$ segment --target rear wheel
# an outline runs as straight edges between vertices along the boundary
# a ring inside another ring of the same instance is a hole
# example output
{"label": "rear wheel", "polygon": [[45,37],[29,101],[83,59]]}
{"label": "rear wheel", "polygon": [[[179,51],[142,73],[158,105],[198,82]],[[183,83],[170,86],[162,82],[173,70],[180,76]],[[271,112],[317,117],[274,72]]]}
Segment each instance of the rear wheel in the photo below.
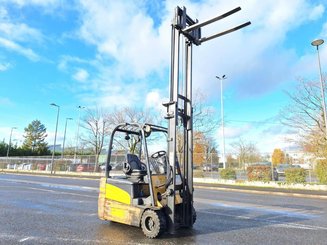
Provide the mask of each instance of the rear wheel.
{"label": "rear wheel", "polygon": [[143,213],[141,221],[141,227],[143,232],[146,237],[151,238],[155,238],[161,235],[166,229],[166,219],[164,215],[161,211],[147,210]]}
{"label": "rear wheel", "polygon": [[194,224],[196,222],[197,216],[194,206],[192,204],[192,224]]}

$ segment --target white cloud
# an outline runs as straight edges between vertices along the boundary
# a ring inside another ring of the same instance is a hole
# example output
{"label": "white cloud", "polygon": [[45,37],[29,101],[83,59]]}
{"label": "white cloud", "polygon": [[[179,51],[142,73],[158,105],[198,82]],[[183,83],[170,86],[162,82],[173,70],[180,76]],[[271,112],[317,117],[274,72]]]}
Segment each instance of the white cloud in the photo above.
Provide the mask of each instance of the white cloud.
{"label": "white cloud", "polygon": [[60,58],[60,60],[58,64],[58,69],[62,70],[60,71],[65,71],[73,65],[74,66],[76,64],[80,65],[81,64],[88,65],[92,65],[93,63],[93,61],[85,60],[87,59],[82,59],[78,57],[74,56],[64,55]]}
{"label": "white cloud", "polygon": [[[155,104],[161,108],[163,94],[168,97],[168,93],[161,91],[168,86],[170,59],[170,30],[176,1],[172,0],[163,1],[156,9],[155,16],[148,11],[147,4],[158,4],[150,0],[136,1],[102,1],[83,0],[74,2],[75,7],[66,12],[57,11],[56,18],[62,14],[63,18],[78,8],[80,14],[72,24],[79,24],[70,36],[79,38],[96,49],[94,57],[83,58],[66,55],[61,57],[58,69],[70,74],[73,79],[84,82],[78,84],[79,97],[82,101],[107,106],[140,106],[145,102],[145,106],[150,107]],[[189,15],[202,21],[237,7],[242,6],[242,11],[202,29],[203,36],[222,31],[251,19],[252,25],[244,29],[211,41],[193,49],[193,72],[194,90],[199,87],[211,96],[216,96],[219,90],[215,75],[227,75],[229,84],[238,92],[232,94],[254,96],[272,91],[279,83],[289,81],[284,78],[294,77],[294,70],[309,71],[308,63],[315,65],[315,54],[300,56],[293,51],[293,47],[285,48],[284,43],[290,33],[323,17],[325,10],[324,6],[309,0],[296,0],[292,1],[278,0],[232,0],[228,1],[216,0],[197,1],[186,0],[178,2],[180,6],[186,6]],[[18,18],[10,19],[6,7],[0,7],[0,46],[24,56],[33,61],[41,60],[33,45],[48,41],[41,31],[26,24],[17,22]],[[28,5],[40,6],[43,16],[45,11],[53,11],[53,6],[64,6],[63,1],[53,0],[3,0],[2,3],[15,4],[19,6],[21,11]],[[238,137],[252,128],[248,126],[226,128],[226,137]],[[327,45],[321,49],[321,57],[327,57]],[[0,65],[0,71],[10,68],[7,63]],[[326,23],[321,36],[327,37],[327,27]],[[87,47],[88,55],[93,51]]]}
{"label": "white cloud", "polygon": [[[213,12],[223,13],[225,9],[231,9],[239,5],[243,8],[241,11],[223,21],[218,22],[208,29],[207,33],[214,33],[220,30],[225,30],[233,26],[243,23],[248,20],[252,21],[252,25],[238,31],[203,44],[202,46],[196,48],[194,53],[194,86],[203,88],[212,94],[217,92],[211,88],[217,86],[215,76],[225,74],[232,80],[233,86],[238,92],[238,96],[256,96],[273,90],[282,82],[294,77],[292,66],[299,59],[292,49],[288,49],[283,47],[285,39],[289,32],[297,29],[303,24],[307,24],[312,20],[308,17],[316,6],[308,1],[241,1],[229,1],[221,5],[222,1],[212,1],[212,5],[206,3],[205,9],[199,8],[199,16],[197,16],[200,21],[212,16],[217,15]],[[200,12],[206,13],[207,17],[203,16]],[[218,10],[217,6],[222,6]]]}
{"label": "white cloud", "polygon": [[[208,91],[211,96],[218,92],[212,88],[217,87],[215,75],[225,74],[231,79],[239,94],[251,96],[260,95],[276,88],[279,83],[290,77],[294,77],[292,63],[296,63],[297,57],[293,50],[283,48],[283,43],[288,33],[304,24],[321,17],[325,10],[321,4],[317,4],[304,0],[292,1],[274,0],[232,1],[211,0],[203,2],[183,1],[178,5],[186,6],[189,15],[202,21],[230,10],[238,6],[243,7],[241,11],[219,22],[203,28],[202,33],[206,36],[229,28],[251,20],[253,25],[244,29],[209,42],[194,48],[193,61],[193,74],[194,88],[201,87],[202,90]],[[118,83],[129,81],[144,83],[145,93],[149,93],[153,88],[167,86],[170,55],[170,26],[176,2],[171,0],[164,2],[155,18],[149,14],[144,6],[147,2],[126,1],[128,2],[115,1],[101,2],[85,0],[81,2],[81,24],[78,37],[97,48],[97,59],[107,61],[111,68],[107,69],[104,64],[102,70],[106,70],[106,75]],[[92,81],[108,87],[110,82],[104,83],[102,79]],[[146,81],[156,75],[156,83]]]}
{"label": "white cloud", "polygon": [[[12,132],[12,136],[11,138],[12,144],[16,144],[20,145],[23,139],[23,135],[20,131],[19,133],[19,129],[14,129]],[[3,138],[8,145],[9,141],[11,129],[10,127],[0,127],[0,134],[2,138],[0,139],[3,140]]]}
{"label": "white cloud", "polygon": [[23,6],[30,5],[34,5],[45,6],[59,4],[57,3],[61,1],[55,0],[3,0],[1,1],[13,4],[16,4],[22,7]]}
{"label": "white cloud", "polygon": [[131,2],[111,1],[103,3],[94,1],[82,1],[83,14],[82,17],[83,21],[80,30],[80,37],[86,41],[96,46],[100,54],[124,66],[119,69],[122,73],[132,77],[143,78],[153,72],[161,72],[162,68],[166,66],[169,60],[169,56],[166,52],[169,46],[169,25],[164,29],[154,27],[154,22],[152,18],[146,14],[145,10],[141,5],[136,2]]}
{"label": "white cloud", "polygon": [[327,22],[325,22],[325,25],[324,23],[322,31],[320,35],[320,36],[326,38],[327,38]]}
{"label": "white cloud", "polygon": [[16,24],[8,22],[1,22],[0,25],[0,31],[2,36],[5,36],[11,40],[21,42],[41,42],[44,38],[40,31],[36,29],[32,28],[28,26],[24,23],[18,23]]}
{"label": "white cloud", "polygon": [[74,79],[81,82],[85,82],[89,77],[89,73],[86,70],[82,69],[78,69],[74,75],[73,76]]}
{"label": "white cloud", "polygon": [[315,20],[321,17],[322,17],[323,14],[325,10],[324,6],[321,4],[319,5],[314,7],[309,15],[309,19],[311,20]]}
{"label": "white cloud", "polygon": [[[254,127],[250,124],[246,124],[240,127],[232,127],[230,126],[224,127],[224,130],[225,138],[235,139],[240,137],[251,130]],[[218,131],[219,135],[221,135],[221,126]]]}
{"label": "white cloud", "polygon": [[3,5],[0,9],[0,46],[24,56],[33,61],[39,61],[40,59],[39,55],[34,52],[31,48],[25,46],[27,42],[31,45],[35,45],[35,43],[42,43],[44,39],[43,34],[38,30],[34,28],[29,27],[26,23],[17,23],[9,16],[8,12]]}
{"label": "white cloud", "polygon": [[98,102],[102,107],[113,108],[118,107],[116,108],[126,107],[130,107],[139,106],[138,102],[140,101],[140,95],[135,90],[130,91],[121,89],[116,87],[105,96],[105,95],[100,98],[100,101],[97,99],[94,100],[93,103],[94,104]]}
{"label": "white cloud", "polygon": [[6,9],[5,8],[0,6],[0,19],[4,19],[8,17],[8,13]]}
{"label": "white cloud", "polygon": [[165,115],[166,113],[166,108],[161,104],[170,100],[166,97],[161,95],[162,93],[162,91],[157,90],[153,90],[146,94],[145,101],[145,107],[151,109],[153,109],[161,115]]}
{"label": "white cloud", "polygon": [[15,52],[24,56],[32,61],[39,61],[40,59],[39,55],[35,53],[32,49],[28,48],[26,48],[10,40],[3,38],[0,37],[0,46],[1,46],[7,49]]}
{"label": "white cloud", "polygon": [[1,64],[0,62],[0,72],[6,71],[7,70],[11,68],[13,66],[9,63],[3,63]]}
{"label": "white cloud", "polygon": [[157,91],[150,91],[146,96],[146,106],[151,108],[152,107],[153,107],[159,103],[160,103],[161,98],[160,97],[159,91],[155,90]]}

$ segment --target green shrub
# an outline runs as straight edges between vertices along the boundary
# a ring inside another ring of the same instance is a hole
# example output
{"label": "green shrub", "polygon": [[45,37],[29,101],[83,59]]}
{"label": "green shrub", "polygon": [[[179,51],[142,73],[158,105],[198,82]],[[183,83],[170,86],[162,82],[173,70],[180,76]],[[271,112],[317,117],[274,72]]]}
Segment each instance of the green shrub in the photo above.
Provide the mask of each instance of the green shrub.
{"label": "green shrub", "polygon": [[306,173],[304,169],[300,168],[290,168],[285,170],[285,177],[286,183],[293,183],[291,184],[300,183],[305,183],[306,181]]}
{"label": "green shrub", "polygon": [[319,160],[317,163],[316,169],[315,169],[317,177],[318,177],[320,183],[323,184],[327,184],[327,160]]}
{"label": "green shrub", "polygon": [[203,178],[204,176],[203,171],[198,170],[194,170],[193,173],[193,177],[196,178]]}
{"label": "green shrub", "polygon": [[248,181],[259,181],[268,182],[272,180],[271,171],[271,167],[269,166],[265,166],[261,165],[263,166],[249,166],[247,169],[247,173]]}
{"label": "green shrub", "polygon": [[236,172],[235,170],[230,168],[228,168],[220,170],[220,176],[222,179],[235,180],[236,178]]}

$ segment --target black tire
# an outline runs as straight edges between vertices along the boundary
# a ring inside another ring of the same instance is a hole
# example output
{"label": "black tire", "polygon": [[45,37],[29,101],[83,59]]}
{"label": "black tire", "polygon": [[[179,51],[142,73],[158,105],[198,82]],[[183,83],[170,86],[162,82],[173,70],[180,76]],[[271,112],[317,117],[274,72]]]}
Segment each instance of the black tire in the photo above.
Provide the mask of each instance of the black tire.
{"label": "black tire", "polygon": [[[179,205],[176,205],[175,209],[176,219],[178,223],[181,223],[182,221],[182,204],[177,204]],[[188,224],[183,227],[190,227],[196,222],[197,216],[196,211],[193,205],[192,206],[192,220],[190,220],[186,221],[190,223],[186,223]]]}
{"label": "black tire", "polygon": [[192,223],[193,225],[196,221],[197,217],[196,211],[193,205],[192,207]]}
{"label": "black tire", "polygon": [[152,238],[156,238],[161,235],[165,230],[166,232],[166,219],[164,215],[161,211],[157,211],[151,210],[149,209],[144,212],[141,219],[141,227],[143,232],[145,236],[152,239]]}

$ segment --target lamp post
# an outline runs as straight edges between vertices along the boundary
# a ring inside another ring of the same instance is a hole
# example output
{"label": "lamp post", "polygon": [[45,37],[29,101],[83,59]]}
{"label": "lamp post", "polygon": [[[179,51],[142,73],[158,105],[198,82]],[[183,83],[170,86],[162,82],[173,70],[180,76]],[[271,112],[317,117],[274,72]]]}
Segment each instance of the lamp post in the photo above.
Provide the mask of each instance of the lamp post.
{"label": "lamp post", "polygon": [[53,174],[54,158],[55,150],[56,142],[57,132],[58,124],[59,116],[60,106],[54,103],[52,103],[49,105],[56,107],[57,107],[57,115],[56,124],[55,135],[53,149],[52,155],[51,166],[51,174]]}
{"label": "lamp post", "polygon": [[79,106],[77,107],[79,110],[78,117],[77,126],[76,139],[75,143],[74,158],[74,164],[76,163],[76,159],[77,151],[79,140],[79,133],[80,121],[80,117],[81,109],[82,109],[86,108],[83,106]]}
{"label": "lamp post", "polygon": [[226,75],[221,76],[223,77],[216,76],[216,78],[220,81],[221,93],[221,115],[222,133],[222,150],[223,166],[224,170],[226,168],[225,151],[225,143],[224,126],[224,113],[223,96],[223,80],[225,80],[227,78]]}
{"label": "lamp post", "polygon": [[62,152],[61,159],[63,160],[65,145],[66,134],[67,124],[68,120],[73,120],[73,118],[66,118],[65,126],[64,133],[63,143]]}
{"label": "lamp post", "polygon": [[9,162],[9,153],[11,144],[12,134],[13,130],[18,128],[16,127],[12,127],[10,132],[10,136],[7,150],[7,156],[6,154],[7,160],[7,165]]}
{"label": "lamp post", "polygon": [[324,89],[324,85],[322,75],[320,59],[319,48],[320,45],[324,43],[324,41],[323,39],[319,39],[311,42],[311,43],[312,46],[316,46],[317,52],[318,61],[319,71],[320,78],[321,94],[322,99],[323,113],[324,117],[325,129],[326,141],[327,139],[327,122],[326,107],[325,96]]}

